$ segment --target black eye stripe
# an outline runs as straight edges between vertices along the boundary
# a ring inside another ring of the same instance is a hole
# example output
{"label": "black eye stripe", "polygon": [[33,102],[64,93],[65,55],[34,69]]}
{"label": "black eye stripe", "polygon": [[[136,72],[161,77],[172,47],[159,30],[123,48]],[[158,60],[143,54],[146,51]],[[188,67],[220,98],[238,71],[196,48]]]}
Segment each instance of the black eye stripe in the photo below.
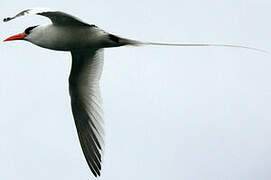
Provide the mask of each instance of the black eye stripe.
{"label": "black eye stripe", "polygon": [[24,33],[26,34],[30,34],[30,31],[38,26],[30,26],[32,27],[27,27],[29,28],[25,29]]}

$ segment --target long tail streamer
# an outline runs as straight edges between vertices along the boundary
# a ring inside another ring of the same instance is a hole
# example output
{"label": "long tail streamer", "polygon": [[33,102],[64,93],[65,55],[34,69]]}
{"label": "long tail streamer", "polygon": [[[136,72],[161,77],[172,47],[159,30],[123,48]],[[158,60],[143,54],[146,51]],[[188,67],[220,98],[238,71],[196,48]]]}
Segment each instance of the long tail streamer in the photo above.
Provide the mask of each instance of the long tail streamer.
{"label": "long tail streamer", "polygon": [[202,46],[200,47],[204,46],[207,47],[205,46],[221,47],[239,48],[241,48],[253,50],[265,53],[269,53],[266,51],[261,49],[250,47],[236,45],[224,44],[187,44],[183,43],[185,44],[173,43],[167,43],[151,42],[144,42],[141,44],[150,45],[155,45],[172,46],[190,46],[195,47]]}

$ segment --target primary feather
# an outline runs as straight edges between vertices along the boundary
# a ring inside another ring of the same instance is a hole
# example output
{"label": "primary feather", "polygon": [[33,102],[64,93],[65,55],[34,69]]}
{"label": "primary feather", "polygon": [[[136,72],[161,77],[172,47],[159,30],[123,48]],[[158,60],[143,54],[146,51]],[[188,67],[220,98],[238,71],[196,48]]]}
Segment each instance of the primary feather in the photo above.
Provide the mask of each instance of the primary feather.
{"label": "primary feather", "polygon": [[99,82],[101,75],[103,67],[103,50],[87,49],[89,50],[84,50],[72,51],[72,67],[69,79],[69,87],[71,99],[72,110],[81,146],[86,159],[89,166],[91,170],[95,176],[100,175],[101,165],[101,154],[104,148],[104,144],[103,115],[100,92]]}

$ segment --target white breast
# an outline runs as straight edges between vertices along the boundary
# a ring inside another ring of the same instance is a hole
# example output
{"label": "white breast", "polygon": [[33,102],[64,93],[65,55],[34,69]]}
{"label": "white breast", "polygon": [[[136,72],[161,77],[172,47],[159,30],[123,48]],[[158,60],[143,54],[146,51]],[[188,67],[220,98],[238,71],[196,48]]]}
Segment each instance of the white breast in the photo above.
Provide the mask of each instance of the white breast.
{"label": "white breast", "polygon": [[32,43],[42,47],[55,50],[68,51],[76,49],[96,48],[100,48],[103,46],[103,42],[107,35],[107,33],[103,31],[98,28],[89,26],[63,26],[52,24],[47,25],[43,25],[39,26],[32,31],[25,39],[26,40]]}

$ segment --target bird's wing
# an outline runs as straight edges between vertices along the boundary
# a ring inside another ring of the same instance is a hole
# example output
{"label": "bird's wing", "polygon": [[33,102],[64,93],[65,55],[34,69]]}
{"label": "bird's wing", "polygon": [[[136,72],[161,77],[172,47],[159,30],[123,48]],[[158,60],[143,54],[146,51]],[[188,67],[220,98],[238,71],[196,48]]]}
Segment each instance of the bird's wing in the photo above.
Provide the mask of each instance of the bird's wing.
{"label": "bird's wing", "polygon": [[35,8],[31,9],[28,9],[23,11],[12,17],[3,18],[5,19],[2,21],[6,22],[21,16],[35,14],[47,17],[55,24],[66,25],[77,25],[90,26],[90,25],[75,17],[66,13],[45,8]]}
{"label": "bird's wing", "polygon": [[92,172],[95,176],[100,175],[101,165],[101,157],[103,150],[104,146],[104,142],[103,119],[103,113],[101,105],[101,100],[99,82],[103,67],[103,49],[98,50],[94,49],[88,50],[79,50],[71,52],[72,56],[72,66],[71,73],[69,79],[69,89],[71,98],[71,102],[72,110],[81,146],[85,157],[90,168]]}

